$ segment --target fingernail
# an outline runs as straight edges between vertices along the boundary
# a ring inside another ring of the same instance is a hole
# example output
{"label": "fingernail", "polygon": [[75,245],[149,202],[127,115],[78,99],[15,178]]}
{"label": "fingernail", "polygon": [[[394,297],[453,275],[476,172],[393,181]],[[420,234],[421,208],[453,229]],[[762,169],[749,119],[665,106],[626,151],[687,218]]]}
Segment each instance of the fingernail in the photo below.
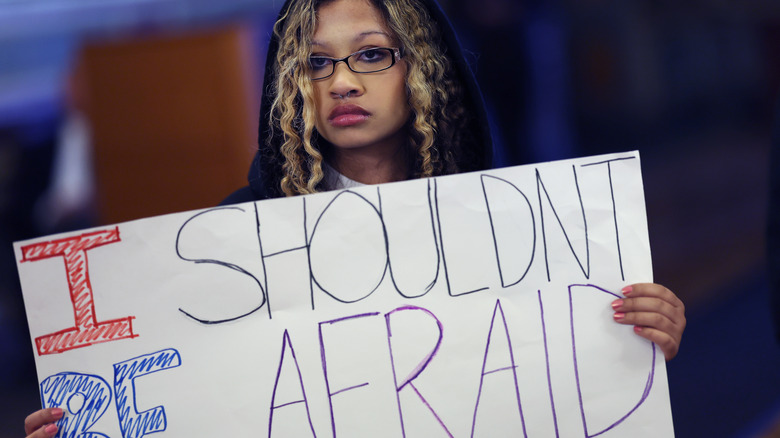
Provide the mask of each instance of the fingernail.
{"label": "fingernail", "polygon": [[64,412],[61,408],[55,407],[57,408],[52,408],[50,412],[52,416],[58,419],[62,417]]}
{"label": "fingernail", "polygon": [[613,301],[611,305],[614,310],[615,308],[615,310],[619,308],[623,305],[623,301],[622,299],[618,299],[618,300]]}
{"label": "fingernail", "polygon": [[631,285],[625,287],[621,290],[623,294],[627,296],[628,295],[632,292],[633,289]]}
{"label": "fingernail", "polygon": [[618,312],[613,315],[614,319],[619,321],[625,318],[625,313]]}
{"label": "fingernail", "polygon": [[55,424],[51,424],[47,426],[46,426],[44,430],[46,434],[53,435],[57,432],[58,429],[56,425]]}
{"label": "fingernail", "polygon": [[642,327],[638,326],[634,326],[634,330],[637,334],[638,333],[642,331]]}

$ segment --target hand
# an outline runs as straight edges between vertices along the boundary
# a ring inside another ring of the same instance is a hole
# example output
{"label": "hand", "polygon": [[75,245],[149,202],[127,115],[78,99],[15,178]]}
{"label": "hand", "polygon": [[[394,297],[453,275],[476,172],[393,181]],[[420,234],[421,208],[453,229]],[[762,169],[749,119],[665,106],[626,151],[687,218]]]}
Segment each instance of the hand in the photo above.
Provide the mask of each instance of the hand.
{"label": "hand", "polygon": [[658,345],[664,354],[667,361],[676,356],[686,324],[684,304],[672,291],[660,285],[651,283],[641,283],[625,287],[622,291],[626,298],[616,300],[611,304],[615,311],[614,318],[617,323],[634,325],[634,330],[638,335],[651,341]]}
{"label": "hand", "polygon": [[28,438],[48,438],[52,437],[56,434],[58,429],[54,422],[62,418],[64,411],[60,408],[49,408],[37,411],[29,415],[25,420],[25,432]]}

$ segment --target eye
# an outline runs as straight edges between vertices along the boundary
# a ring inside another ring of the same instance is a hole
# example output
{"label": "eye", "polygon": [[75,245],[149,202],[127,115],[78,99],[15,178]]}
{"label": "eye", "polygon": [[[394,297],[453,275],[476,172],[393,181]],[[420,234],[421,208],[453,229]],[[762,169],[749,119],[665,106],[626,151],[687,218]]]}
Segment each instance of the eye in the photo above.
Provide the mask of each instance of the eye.
{"label": "eye", "polygon": [[310,68],[314,71],[318,71],[329,68],[332,61],[330,58],[313,56],[309,58]]}
{"label": "eye", "polygon": [[373,49],[368,49],[364,51],[360,52],[357,58],[359,62],[370,63],[377,63],[385,61],[390,55],[389,51],[387,49],[379,48]]}

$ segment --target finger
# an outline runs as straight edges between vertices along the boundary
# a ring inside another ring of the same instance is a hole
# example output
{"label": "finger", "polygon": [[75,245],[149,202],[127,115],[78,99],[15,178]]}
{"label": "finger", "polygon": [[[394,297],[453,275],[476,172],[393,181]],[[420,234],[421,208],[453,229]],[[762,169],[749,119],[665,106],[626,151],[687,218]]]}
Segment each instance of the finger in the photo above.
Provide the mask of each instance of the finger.
{"label": "finger", "polygon": [[55,422],[63,417],[64,411],[60,408],[48,408],[39,410],[27,416],[25,420],[25,433],[29,435],[36,431],[36,432],[46,424]]}
{"label": "finger", "polygon": [[684,303],[670,290],[662,285],[651,283],[637,283],[623,288],[622,293],[627,297],[653,297],[658,298],[666,302],[675,307],[684,309]]}
{"label": "finger", "polygon": [[612,304],[613,310],[624,313],[645,312],[661,314],[675,324],[681,323],[684,319],[684,315],[682,309],[678,308],[667,302],[659,298],[653,297],[634,297],[615,300]]}
{"label": "finger", "polygon": [[55,424],[49,424],[39,428],[39,429],[28,435],[27,438],[49,438],[53,437],[57,433],[58,429]]}
{"label": "finger", "polygon": [[669,361],[677,355],[679,348],[679,341],[674,339],[672,336],[662,331],[653,328],[636,326],[634,330],[638,335],[655,343],[662,351],[667,361]]}
{"label": "finger", "polygon": [[622,324],[639,326],[642,327],[651,328],[663,332],[676,339],[679,339],[679,331],[675,324],[668,318],[660,313],[648,312],[637,312],[623,313],[619,312],[614,314],[615,321]]}

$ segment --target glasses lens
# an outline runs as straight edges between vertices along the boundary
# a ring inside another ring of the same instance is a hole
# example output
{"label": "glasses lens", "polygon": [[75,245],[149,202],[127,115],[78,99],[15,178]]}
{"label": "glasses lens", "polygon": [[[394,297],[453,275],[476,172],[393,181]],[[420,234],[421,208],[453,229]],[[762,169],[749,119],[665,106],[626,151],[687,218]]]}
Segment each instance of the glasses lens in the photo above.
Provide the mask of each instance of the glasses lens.
{"label": "glasses lens", "polygon": [[354,71],[362,73],[368,73],[380,71],[388,68],[394,64],[394,58],[392,50],[385,48],[374,48],[354,53],[349,59],[349,65]]}
{"label": "glasses lens", "polygon": [[312,79],[318,79],[326,77],[330,75],[333,71],[333,62],[331,59],[324,57],[310,57],[309,62],[310,74]]}

